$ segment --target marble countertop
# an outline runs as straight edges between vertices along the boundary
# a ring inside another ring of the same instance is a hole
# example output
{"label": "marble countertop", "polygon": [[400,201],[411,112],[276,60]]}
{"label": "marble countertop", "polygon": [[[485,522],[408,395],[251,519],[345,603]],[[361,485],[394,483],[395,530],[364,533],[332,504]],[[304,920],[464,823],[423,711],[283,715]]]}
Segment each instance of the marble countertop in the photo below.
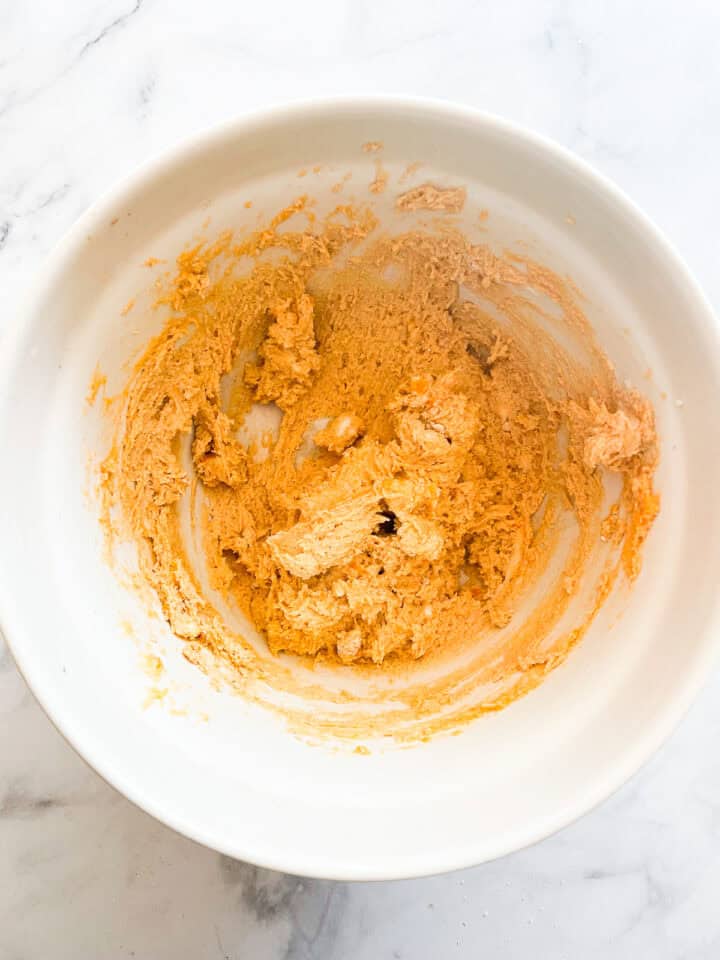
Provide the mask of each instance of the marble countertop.
{"label": "marble countertop", "polygon": [[[0,336],[47,251],[93,199],[129,168],[189,132],[248,108],[296,97],[359,92],[414,93],[465,101],[519,121],[564,143],[619,183],[671,237],[719,309],[720,111],[720,6],[713,0],[626,3],[621,0],[508,0],[499,4],[466,0],[321,0],[313,4],[274,0],[253,4],[223,0],[77,0],[67,4],[0,3]],[[0,957],[4,960],[83,960],[87,958],[306,960],[436,960],[440,958],[695,959],[720,957],[720,675],[714,678],[670,742],[623,790],[593,813],[549,840],[505,859],[457,874],[417,881],[360,885],[302,880],[237,863],[181,838],[134,807],[92,773],[59,736],[29,693],[0,640]]]}

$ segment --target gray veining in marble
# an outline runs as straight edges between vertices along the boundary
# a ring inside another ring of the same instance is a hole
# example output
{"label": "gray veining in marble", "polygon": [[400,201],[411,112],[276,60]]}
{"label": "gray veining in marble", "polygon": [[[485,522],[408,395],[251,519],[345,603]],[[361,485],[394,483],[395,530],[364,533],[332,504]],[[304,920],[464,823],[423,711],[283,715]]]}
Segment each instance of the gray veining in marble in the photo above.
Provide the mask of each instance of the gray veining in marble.
{"label": "gray veining in marble", "polygon": [[[467,0],[322,0],[308,5],[279,0],[252,4],[229,0],[82,0],[59,4],[0,2],[0,342],[41,259],[88,204],[126,170],[180,137],[236,112],[293,97],[356,92],[404,92],[459,99],[523,122],[574,149],[625,188],[672,237],[716,305],[720,307],[718,212],[720,208],[720,6],[716,1],[506,0],[502,4]],[[5,960],[76,960],[110,958],[221,960],[443,960],[450,957],[569,960],[716,960],[720,955],[720,679],[716,676],[668,745],[616,797],[557,836],[501,861],[449,876],[401,883],[354,885],[302,880],[231,861],[180,837],[134,808],[86,767],[44,717],[0,644],[0,959]]]}

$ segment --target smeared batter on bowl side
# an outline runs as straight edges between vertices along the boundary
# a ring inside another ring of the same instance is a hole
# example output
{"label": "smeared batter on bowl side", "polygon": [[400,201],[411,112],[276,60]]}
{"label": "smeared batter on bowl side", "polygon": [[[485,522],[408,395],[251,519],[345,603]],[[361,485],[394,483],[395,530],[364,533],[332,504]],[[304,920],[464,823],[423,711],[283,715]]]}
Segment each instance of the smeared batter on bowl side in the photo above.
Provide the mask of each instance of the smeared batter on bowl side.
{"label": "smeared batter on bowl side", "polygon": [[[294,725],[352,736],[374,731],[409,737],[424,736],[502,705],[533,686],[563,659],[590,622],[618,575],[637,576],[641,545],[660,507],[652,482],[658,454],[652,409],[640,394],[621,385],[600,349],[568,283],[536,262],[471,243],[460,231],[443,224],[384,233],[370,209],[344,206],[317,222],[303,197],[240,243],[228,236],[182,253],[161,302],[171,315],[136,364],[123,396],[123,412],[104,468],[106,503],[116,529],[137,544],[141,574],[158,595],[165,617],[193,662],[222,672],[249,696],[263,700],[253,683],[319,697],[317,689],[295,679],[282,651],[369,676],[403,675],[404,690],[367,692],[362,703],[386,706],[371,713],[321,714]],[[465,191],[424,185],[401,196],[397,208],[461,209]],[[220,613],[212,591],[241,610],[256,625],[271,652],[254,645]],[[577,615],[572,628],[559,628],[600,549],[594,601]],[[188,507],[202,547],[202,562],[193,562],[181,530],[180,507]],[[280,427],[248,443],[242,428],[261,411],[274,416]],[[438,666],[433,680],[412,672],[423,663]],[[321,694],[335,704],[353,701],[346,691]]]}

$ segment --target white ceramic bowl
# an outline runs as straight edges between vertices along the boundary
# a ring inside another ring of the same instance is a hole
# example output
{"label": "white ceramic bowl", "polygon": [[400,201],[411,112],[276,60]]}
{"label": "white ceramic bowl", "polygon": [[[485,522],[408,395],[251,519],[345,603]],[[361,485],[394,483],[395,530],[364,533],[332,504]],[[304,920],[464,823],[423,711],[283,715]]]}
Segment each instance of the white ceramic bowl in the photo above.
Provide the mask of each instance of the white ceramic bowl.
{"label": "white ceramic bowl", "polygon": [[[720,358],[717,323],[694,280],[658,231],[617,189],[563,149],[497,119],[443,102],[355,99],[291,105],[234,121],[182,144],[136,172],[88,211],[62,241],[39,277],[1,360],[0,417],[2,540],[0,547],[0,612],[4,632],[27,681],[57,727],[102,776],[148,812],[192,838],[233,856],[299,874],[350,879],[408,877],[476,864],[536,841],[581,815],[626,780],[665,738],[695,695],[718,650],[718,583],[720,579],[720,454],[716,428]],[[345,168],[367,173],[373,160],[358,149],[370,139],[384,142],[383,163],[392,173],[413,160],[424,160],[429,175],[467,184],[473,209],[490,208],[490,237],[522,239],[555,267],[568,272],[588,295],[588,313],[621,375],[639,383],[655,402],[663,453],[657,480],[664,506],[646,548],[644,570],[628,600],[611,599],[580,646],[536,691],[499,714],[484,717],[456,737],[441,737],[413,748],[377,750],[369,757],[305,744],[234,696],[212,690],[203,674],[184,663],[173,637],[160,637],[169,670],[178,684],[181,715],[142,705],[148,682],[121,621],[129,619],[149,634],[164,630],[161,622],[142,622],[142,609],[101,560],[101,538],[94,509],[85,496],[87,454],[102,443],[102,425],[84,403],[92,371],[98,359],[115,387],[122,383],[122,363],[135,354],[155,323],[143,304],[123,319],[120,308],[147,283],[146,256],[173,256],[211,214],[213,231],[243,221],[246,198],[270,213],[304,188],[320,194]],[[296,173],[317,163],[324,169],[305,181]]]}

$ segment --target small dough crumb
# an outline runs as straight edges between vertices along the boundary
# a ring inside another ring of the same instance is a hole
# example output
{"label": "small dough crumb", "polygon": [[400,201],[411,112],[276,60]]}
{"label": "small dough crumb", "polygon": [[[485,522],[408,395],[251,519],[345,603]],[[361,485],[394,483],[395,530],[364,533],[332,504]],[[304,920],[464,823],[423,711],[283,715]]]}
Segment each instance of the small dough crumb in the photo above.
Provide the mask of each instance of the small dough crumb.
{"label": "small dough crumb", "polygon": [[454,187],[442,188],[429,183],[425,183],[402,194],[396,200],[396,208],[401,211],[431,210],[440,212],[457,213],[462,212],[466,199],[466,191],[464,187]]}
{"label": "small dough crumb", "polygon": [[369,187],[370,192],[376,194],[380,194],[384,192],[387,186],[389,175],[387,171],[383,167],[379,160],[376,163],[376,171],[374,180],[371,183]]}
{"label": "small dough crumb", "polygon": [[402,184],[415,175],[422,166],[422,162],[416,161],[407,165],[400,176],[399,183]]}
{"label": "small dough crumb", "polygon": [[88,406],[93,406],[97,398],[99,391],[107,385],[107,377],[101,370],[99,366],[96,367],[92,377],[86,397],[86,402]]}

